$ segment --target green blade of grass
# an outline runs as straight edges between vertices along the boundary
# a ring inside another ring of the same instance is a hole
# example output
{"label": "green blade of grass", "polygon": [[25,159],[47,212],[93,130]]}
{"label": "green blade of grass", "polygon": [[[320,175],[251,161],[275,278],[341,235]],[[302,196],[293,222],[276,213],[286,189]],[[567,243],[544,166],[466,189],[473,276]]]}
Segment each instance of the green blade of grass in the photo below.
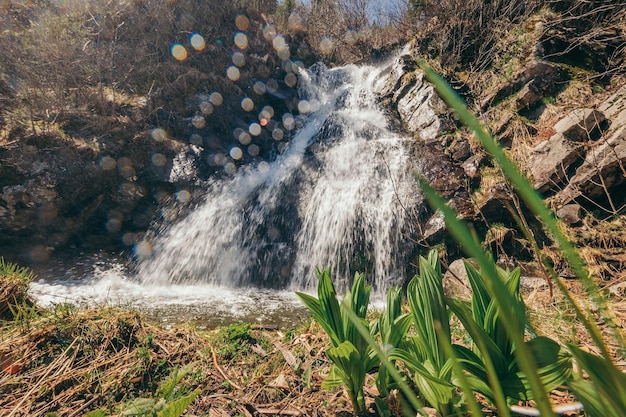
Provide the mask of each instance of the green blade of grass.
{"label": "green blade of grass", "polygon": [[513,302],[508,302],[510,295],[505,285],[499,277],[495,265],[484,252],[481,246],[474,238],[467,225],[458,219],[455,211],[449,207],[424,178],[415,175],[425,196],[433,208],[442,212],[448,229],[453,236],[461,245],[465,252],[476,260],[480,268],[488,290],[491,294],[493,300],[501,311],[501,319],[515,346],[515,354],[521,369],[527,375],[528,381],[538,407],[543,416],[553,416],[554,414],[551,408],[546,391],[536,371],[537,365],[529,350],[525,345],[523,337],[524,329],[520,329],[513,306]]}
{"label": "green blade of grass", "polygon": [[398,387],[402,392],[415,410],[424,410],[424,404],[420,401],[404,379],[396,367],[392,363],[380,347],[366,328],[362,325],[358,316],[353,311],[349,311],[348,316],[355,326],[357,330],[368,343],[374,351],[381,362],[381,364],[387,371],[395,381]]}
{"label": "green blade of grass", "polygon": [[[498,164],[508,179],[516,189],[533,214],[541,220],[552,235],[576,275],[582,282],[587,292],[597,306],[605,321],[611,329],[614,337],[622,350],[626,350],[623,336],[618,331],[600,291],[584,268],[584,263],[569,241],[561,231],[554,216],[544,203],[542,199],[489,133],[483,123],[473,115],[464,102],[456,93],[424,60],[417,58],[416,60],[424,72],[426,77],[446,104],[453,109],[461,121],[469,128],[473,130],[481,144]],[[583,323],[605,358],[610,359],[609,353],[598,326],[584,314],[574,301],[562,283],[557,278],[557,285],[561,291],[565,290],[565,295],[575,308],[577,316]]]}
{"label": "green blade of grass", "polygon": [[[442,330],[441,326],[436,325],[435,329],[439,338],[440,343],[446,356],[449,357],[459,386],[465,395],[469,410],[472,416],[484,416],[479,405],[478,405],[469,381],[461,365],[461,363],[453,348],[448,335]],[[500,416],[505,417],[511,416],[510,415],[507,408],[500,413]]]}

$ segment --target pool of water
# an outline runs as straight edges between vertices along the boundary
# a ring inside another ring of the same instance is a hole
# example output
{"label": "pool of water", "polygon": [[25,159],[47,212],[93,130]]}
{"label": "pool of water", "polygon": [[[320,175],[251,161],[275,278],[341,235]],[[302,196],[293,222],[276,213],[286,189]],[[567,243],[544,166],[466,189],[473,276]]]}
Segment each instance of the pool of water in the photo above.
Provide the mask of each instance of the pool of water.
{"label": "pool of water", "polygon": [[38,278],[31,284],[30,293],[41,306],[48,307],[63,303],[87,306],[126,306],[144,312],[148,318],[153,319],[168,327],[183,323],[192,323],[201,328],[207,329],[240,321],[270,327],[287,328],[295,326],[307,318],[308,314],[293,291],[281,291],[253,288],[230,288],[211,285],[147,285],[139,283],[134,277],[130,263],[123,257],[105,254],[50,259],[47,263],[31,266]]}

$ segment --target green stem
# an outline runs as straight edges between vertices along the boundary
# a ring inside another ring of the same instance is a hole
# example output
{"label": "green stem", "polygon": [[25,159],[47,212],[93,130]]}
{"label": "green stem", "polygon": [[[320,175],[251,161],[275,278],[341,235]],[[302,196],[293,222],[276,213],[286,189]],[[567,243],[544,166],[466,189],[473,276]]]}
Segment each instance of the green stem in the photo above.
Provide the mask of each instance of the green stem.
{"label": "green stem", "polygon": [[[584,263],[569,241],[561,231],[553,214],[546,206],[541,198],[514,164],[495,141],[481,121],[474,116],[463,101],[449,85],[433,70],[422,59],[418,58],[417,62],[425,73],[426,77],[434,86],[437,92],[447,105],[454,109],[460,120],[475,133],[481,144],[485,149],[499,165],[509,180],[517,190],[524,201],[536,217],[543,221],[546,229],[550,231],[576,275],[582,282],[587,292],[612,330],[616,329],[601,292],[583,267]],[[598,326],[578,309],[576,309],[577,316],[583,323],[604,357],[611,361],[609,352]],[[614,331],[614,336],[623,350],[625,345],[623,336]],[[557,282],[559,289],[563,287]]]}

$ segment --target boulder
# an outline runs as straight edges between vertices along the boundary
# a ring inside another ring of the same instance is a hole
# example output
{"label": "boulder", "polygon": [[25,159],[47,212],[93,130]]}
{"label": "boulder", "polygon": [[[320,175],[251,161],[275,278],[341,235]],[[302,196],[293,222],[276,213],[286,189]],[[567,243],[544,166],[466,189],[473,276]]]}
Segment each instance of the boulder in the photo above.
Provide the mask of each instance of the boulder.
{"label": "boulder", "polygon": [[433,139],[445,130],[445,126],[444,119],[448,112],[446,105],[439,97],[432,86],[427,81],[422,72],[415,72],[410,88],[401,91],[407,91],[400,97],[398,97],[396,103],[398,112],[407,130],[426,140]]}
{"label": "boulder", "polygon": [[451,197],[464,187],[463,169],[452,161],[450,157],[438,146],[433,143],[428,144],[422,144],[420,147],[420,172],[438,192],[441,195],[447,198]]}
{"label": "boulder", "polygon": [[609,138],[588,153],[583,163],[576,171],[565,188],[555,196],[554,200],[560,206],[576,200],[583,204],[590,201],[603,201],[609,197],[624,199],[624,191],[617,188],[624,183],[626,176],[626,128],[622,128]]}
{"label": "boulder", "polygon": [[435,212],[426,222],[423,227],[422,234],[422,239],[428,242],[435,242],[439,241],[443,238],[446,228],[444,217],[442,212]]}
{"label": "boulder", "polygon": [[379,90],[380,97],[392,97],[402,93],[404,89],[409,87],[405,76],[414,72],[417,66],[414,59],[410,55],[406,54],[401,56],[396,60],[392,64],[389,68],[388,72],[384,72],[384,77],[382,78],[383,86]]}
{"label": "boulder", "polygon": [[457,259],[450,264],[443,277],[442,281],[445,295],[448,297],[452,297],[463,300],[467,300],[471,299],[472,290],[464,264],[463,259]]}
{"label": "boulder", "polygon": [[592,201],[609,209],[611,203],[624,199],[624,193],[620,188],[626,180],[626,85],[599,106],[602,113],[606,115],[611,125],[610,131],[606,132],[603,138],[597,141],[592,149],[588,151],[582,163],[577,169],[565,188],[554,197],[554,202],[559,206],[565,205],[575,200],[579,203],[584,205]]}
{"label": "boulder", "polygon": [[581,143],[569,141],[562,133],[557,133],[546,141],[541,143],[534,148],[529,159],[529,168],[534,180],[534,188],[544,193],[556,189],[561,186],[572,173],[572,169],[578,165],[584,156],[584,150]]}
{"label": "boulder", "polygon": [[397,59],[389,68],[381,82],[378,92],[383,102],[396,109],[401,120],[406,130],[417,135],[424,140],[432,140],[451,126],[451,117],[446,105],[439,97],[432,86],[426,79],[423,72],[417,68],[415,61],[410,55],[406,54]]}
{"label": "boulder", "polygon": [[471,148],[468,140],[464,138],[461,138],[454,141],[448,148],[448,152],[454,161],[464,161],[468,159],[471,155]]}
{"label": "boulder", "polygon": [[480,179],[481,175],[480,170],[481,166],[484,164],[485,156],[481,154],[474,154],[467,159],[463,162],[462,167],[466,175],[472,180],[476,179]]}
{"label": "boulder", "polygon": [[606,130],[607,121],[605,115],[600,111],[593,109],[588,109],[583,108],[574,110],[554,125],[555,131],[561,134],[569,140],[580,142],[591,139],[594,140],[599,138],[603,130]]}
{"label": "boulder", "polygon": [[550,63],[539,59],[531,59],[520,72],[513,76],[511,81],[500,88],[481,102],[481,110],[486,110],[488,106],[498,103],[517,92],[516,99],[516,104],[517,110],[534,106],[541,99],[555,90],[556,83],[560,77],[560,73],[557,67]]}
{"label": "boulder", "polygon": [[[615,119],[620,119],[620,113],[623,113],[626,109],[626,85],[623,85],[617,92],[612,95],[599,106],[597,109],[605,115],[607,119],[614,120],[613,125],[615,129]],[[622,118],[623,121],[623,115]]]}
{"label": "boulder", "polygon": [[511,195],[507,187],[504,183],[498,183],[483,191],[482,196],[476,203],[477,205],[477,210],[482,218],[488,219],[490,223],[501,222],[509,224],[512,220],[511,215],[508,210],[507,205],[514,207],[514,203]]}
{"label": "boulder", "polygon": [[531,80],[521,88],[516,97],[516,108],[518,111],[523,109],[532,107],[536,103],[543,98],[543,92],[540,87],[540,83],[535,81],[536,80]]}
{"label": "boulder", "polygon": [[562,207],[556,211],[556,215],[560,218],[566,223],[572,225],[578,224],[583,220],[581,215],[582,211],[582,207],[578,204],[572,203],[573,204],[568,204]]}

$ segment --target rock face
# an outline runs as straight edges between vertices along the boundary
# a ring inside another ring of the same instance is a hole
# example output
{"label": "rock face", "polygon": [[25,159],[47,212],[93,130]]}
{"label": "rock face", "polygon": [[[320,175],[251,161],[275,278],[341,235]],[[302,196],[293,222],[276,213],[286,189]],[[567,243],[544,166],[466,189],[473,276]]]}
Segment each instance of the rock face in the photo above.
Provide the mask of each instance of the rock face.
{"label": "rock face", "polygon": [[124,230],[129,245],[134,243],[134,233],[145,230],[157,213],[157,202],[151,196],[160,189],[168,193],[174,184],[169,183],[169,173],[176,155],[184,147],[180,143],[170,140],[153,141],[147,131],[144,136],[136,137],[123,146],[124,152],[109,149],[106,153],[99,152],[97,145],[72,142],[56,136],[32,136],[25,140],[2,146],[0,153],[0,230],[0,246],[21,252],[34,261],[45,260],[54,249],[70,245],[89,247],[89,240],[102,248],[113,243],[120,244]]}
{"label": "rock face", "polygon": [[598,110],[581,108],[573,111],[554,125],[555,131],[571,141],[580,142],[597,139],[606,128],[606,119],[604,114]]}
{"label": "rock face", "polygon": [[575,200],[587,206],[590,200],[608,204],[614,207],[604,207],[614,211],[616,203],[623,201],[625,196],[620,187],[626,179],[626,130],[621,129],[588,153],[583,163],[578,169],[565,188],[554,197],[558,204],[565,204]]}
{"label": "rock face", "polygon": [[454,125],[451,121],[451,117],[444,102],[439,98],[434,89],[426,80],[422,71],[417,68],[415,61],[410,55],[404,55],[393,63],[384,86],[380,92],[383,102],[396,109],[406,130],[417,135],[426,141],[434,139],[443,132]]}
{"label": "rock face", "polygon": [[553,126],[557,133],[545,142],[541,143],[534,149],[530,159],[530,170],[534,178],[534,187],[542,192],[556,194],[553,199],[558,208],[574,201],[585,206],[600,205],[610,212],[615,210],[616,204],[624,200],[624,194],[619,187],[626,181],[626,104],[626,85],[595,109],[576,109]]}
{"label": "rock face", "polygon": [[568,140],[563,134],[557,133],[545,142],[541,143],[534,149],[530,159],[530,170],[534,179],[534,187],[541,192],[545,193],[550,190],[561,186],[568,176],[572,174],[571,169],[574,165],[582,159],[582,145]]}
{"label": "rock face", "polygon": [[572,176],[584,158],[589,141],[598,139],[604,129],[606,129],[607,121],[603,113],[594,109],[576,109],[554,125],[554,129],[557,133],[544,142],[540,143],[533,151],[530,158],[530,170],[534,179],[534,187],[542,193],[553,192],[561,188],[566,181]]}
{"label": "rock face", "polygon": [[[121,100],[116,90],[97,101],[87,86],[74,89],[84,91],[88,105],[84,108],[74,104],[53,110],[60,115],[43,127],[37,124],[41,118],[31,115],[32,127],[22,121],[8,123],[15,118],[11,113],[26,99],[6,79],[14,79],[2,71],[0,82],[0,254],[26,257],[25,261],[44,260],[54,251],[69,248],[84,251],[107,249],[118,251],[129,249],[142,238],[156,219],[173,220],[184,207],[195,202],[195,191],[200,188],[198,183],[212,175],[234,172],[240,165],[269,158],[287,143],[295,125],[275,131],[273,123],[297,106],[296,76],[291,72],[286,82],[287,71],[270,42],[265,39],[261,17],[255,15],[244,19],[251,27],[247,33],[245,66],[233,81],[223,70],[232,63],[231,50],[215,33],[216,42],[206,45],[202,57],[212,65],[193,65],[172,60],[170,54],[159,55],[158,69],[150,72],[155,78],[149,93],[131,94],[132,88],[120,92]],[[255,139],[248,153],[245,145],[252,143],[247,127],[262,118],[269,124]],[[244,110],[241,103],[245,96],[256,111]],[[229,153],[235,146],[244,150],[236,159]],[[226,36],[232,38],[231,28],[224,26]],[[22,84],[17,73],[14,82]]]}
{"label": "rock face", "polygon": [[520,110],[534,106],[538,102],[544,97],[554,92],[558,81],[561,77],[558,68],[551,63],[537,58],[532,58],[524,67],[521,71],[513,76],[510,82],[504,85],[496,91],[484,99],[481,104],[481,108],[484,110],[489,106],[498,103],[515,92],[515,104],[516,110]]}

